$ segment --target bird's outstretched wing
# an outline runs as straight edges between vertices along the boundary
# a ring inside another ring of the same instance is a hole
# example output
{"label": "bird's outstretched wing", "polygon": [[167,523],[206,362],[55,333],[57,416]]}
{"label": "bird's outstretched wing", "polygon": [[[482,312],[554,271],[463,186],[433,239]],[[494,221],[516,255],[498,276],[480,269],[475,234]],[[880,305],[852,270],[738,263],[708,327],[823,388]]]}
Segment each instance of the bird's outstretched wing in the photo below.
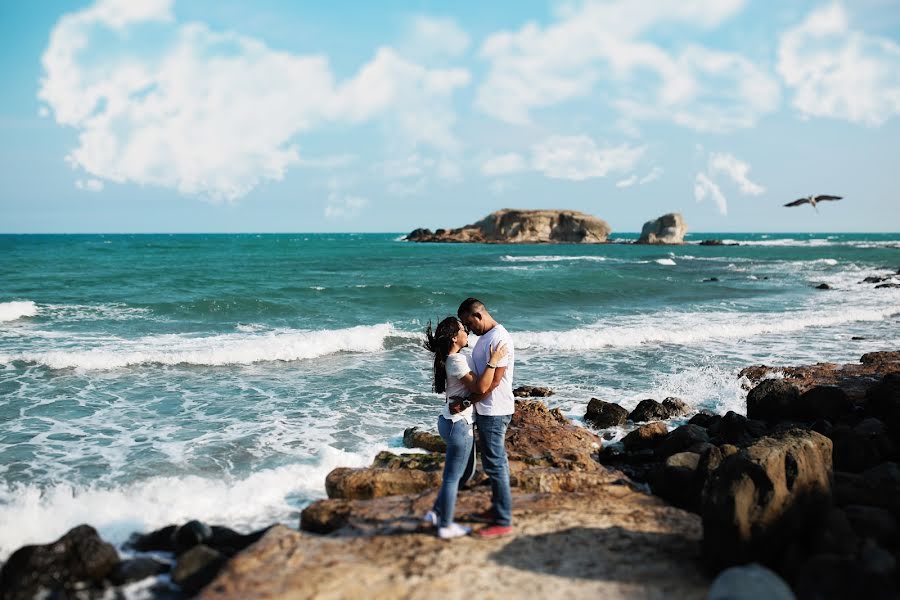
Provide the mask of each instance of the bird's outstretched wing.
{"label": "bird's outstretched wing", "polygon": [[803,204],[809,203],[809,198],[801,198],[794,201],[784,204],[785,207],[790,207],[799,206]]}
{"label": "bird's outstretched wing", "polygon": [[816,201],[839,200],[843,198],[840,196],[826,195],[819,195],[815,197]]}

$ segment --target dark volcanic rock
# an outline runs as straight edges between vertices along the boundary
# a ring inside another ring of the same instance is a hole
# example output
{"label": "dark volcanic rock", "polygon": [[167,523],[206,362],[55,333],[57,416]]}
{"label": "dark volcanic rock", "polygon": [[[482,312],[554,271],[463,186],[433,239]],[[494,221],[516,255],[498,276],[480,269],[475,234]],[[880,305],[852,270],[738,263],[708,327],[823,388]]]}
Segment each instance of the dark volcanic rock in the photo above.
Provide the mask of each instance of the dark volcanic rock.
{"label": "dark volcanic rock", "polygon": [[122,585],[133,582],[142,580],[149,577],[168,572],[171,569],[169,565],[151,557],[139,557],[119,562],[111,571],[107,577],[114,585]]}
{"label": "dark volcanic rock", "polygon": [[653,399],[646,399],[639,402],[635,409],[628,415],[628,420],[635,422],[645,422],[664,419],[668,418],[667,410],[657,401]]}
{"label": "dark volcanic rock", "polygon": [[761,439],[743,450],[725,459],[711,475],[704,488],[702,510],[704,531],[703,552],[706,561],[712,568],[719,569],[753,560],[772,565],[778,565],[788,541],[796,536],[810,535],[831,503],[831,440],[817,433],[798,429]]}
{"label": "dark volcanic rock", "polygon": [[175,525],[170,525],[146,534],[132,534],[125,546],[140,552],[150,552],[155,551],[170,552],[175,553],[174,534],[179,527]]}
{"label": "dark volcanic rock", "polygon": [[667,434],[666,436],[656,449],[657,454],[662,457],[666,457],[689,449],[699,443],[705,443],[709,441],[709,437],[705,429],[697,425],[688,424],[677,428]]}
{"label": "dark volcanic rock", "polygon": [[800,391],[793,385],[784,379],[769,379],[763,381],[748,393],[746,402],[748,418],[765,420],[771,422],[794,418],[799,407]]}
{"label": "dark volcanic rock", "polygon": [[828,290],[832,289],[832,287],[825,283],[823,283],[816,286],[815,285],[816,289],[824,290]]}
{"label": "dark volcanic rock", "polygon": [[867,418],[851,429],[846,426],[835,427],[831,434],[834,445],[833,455],[834,459],[834,468],[841,471],[860,472],[877,465],[893,457],[895,450],[894,446],[889,437],[885,425],[876,418]]}
{"label": "dark volcanic rock", "polygon": [[212,529],[209,525],[197,520],[191,520],[176,529],[173,535],[173,540],[176,553],[181,553],[207,541],[212,535]]}
{"label": "dark volcanic rock", "polygon": [[761,421],[747,418],[730,410],[719,421],[709,428],[709,433],[717,444],[727,443],[739,446],[743,446],[766,434],[766,425]]}
{"label": "dark volcanic rock", "polygon": [[885,283],[879,284],[875,286],[875,289],[896,289],[900,288],[900,283],[896,283],[892,282],[890,283]]}
{"label": "dark volcanic rock", "polygon": [[886,547],[897,547],[899,530],[898,521],[888,510],[878,507],[859,505],[847,505],[844,510],[849,522],[856,534],[860,537],[866,537],[874,539]]}
{"label": "dark volcanic rock", "polygon": [[616,403],[605,402],[596,398],[591,398],[584,416],[585,421],[598,428],[606,428],[624,425],[628,417],[628,411]]}
{"label": "dark volcanic rock", "polygon": [[838,386],[828,385],[818,385],[803,393],[800,398],[800,418],[805,421],[814,421],[820,418],[834,422],[846,415],[852,410],[853,404],[846,392]]}
{"label": "dark volcanic rock", "polygon": [[698,476],[698,467],[700,460],[700,455],[692,452],[681,452],[669,456],[664,463],[651,478],[651,487],[654,493],[664,498],[679,507],[697,512],[699,508],[700,494],[703,482]]}
{"label": "dark volcanic rock", "polygon": [[404,429],[403,438],[403,443],[406,448],[417,448],[432,452],[446,453],[446,444],[440,435],[434,433],[421,430],[417,427]]}
{"label": "dark volcanic rock", "polygon": [[684,416],[690,412],[690,407],[685,402],[678,398],[672,397],[667,397],[662,403],[663,408],[667,415],[665,418],[671,418]]}
{"label": "dark volcanic rock", "polygon": [[688,424],[697,425],[704,428],[709,428],[722,417],[706,410],[702,410],[694,415],[688,422]]}
{"label": "dark volcanic rock", "polygon": [[105,578],[119,562],[119,557],[114,547],[101,539],[93,527],[86,525],[81,525],[72,529],[55,542],[45,545],[31,545],[20,548],[11,555],[0,571],[0,588],[3,600],[31,600],[42,590],[48,590],[52,597],[73,598],[75,590],[87,588],[100,589]]}

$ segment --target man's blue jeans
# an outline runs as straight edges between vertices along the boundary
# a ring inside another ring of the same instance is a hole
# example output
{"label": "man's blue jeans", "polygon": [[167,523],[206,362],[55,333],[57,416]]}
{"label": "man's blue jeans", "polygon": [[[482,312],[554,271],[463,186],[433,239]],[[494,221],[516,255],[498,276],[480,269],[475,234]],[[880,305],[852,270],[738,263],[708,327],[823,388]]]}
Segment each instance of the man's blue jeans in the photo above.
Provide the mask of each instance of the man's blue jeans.
{"label": "man's blue jeans", "polygon": [[453,520],[459,485],[470,458],[474,442],[471,425],[463,419],[453,422],[440,415],[438,419],[438,430],[447,447],[441,487],[434,505],[434,509],[438,516],[440,528],[448,526]]}
{"label": "man's blue jeans", "polygon": [[509,468],[507,455],[505,447],[505,435],[513,415],[492,416],[476,414],[476,423],[479,435],[482,464],[485,472],[490,478],[492,493],[492,504],[491,509],[496,517],[495,521],[496,525],[508,526],[512,524],[512,504],[509,477]]}

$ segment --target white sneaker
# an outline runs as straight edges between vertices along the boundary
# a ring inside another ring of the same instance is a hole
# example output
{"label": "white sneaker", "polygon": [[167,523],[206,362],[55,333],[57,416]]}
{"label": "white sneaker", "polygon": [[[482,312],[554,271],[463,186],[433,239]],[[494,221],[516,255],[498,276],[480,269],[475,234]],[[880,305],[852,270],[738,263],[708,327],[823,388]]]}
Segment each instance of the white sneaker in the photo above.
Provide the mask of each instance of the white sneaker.
{"label": "white sneaker", "polygon": [[438,526],[438,516],[436,512],[430,509],[422,518],[422,522],[434,526]]}
{"label": "white sneaker", "polygon": [[444,539],[450,539],[465,536],[471,533],[472,529],[469,527],[462,526],[454,522],[445,527],[440,527],[437,533],[439,538]]}

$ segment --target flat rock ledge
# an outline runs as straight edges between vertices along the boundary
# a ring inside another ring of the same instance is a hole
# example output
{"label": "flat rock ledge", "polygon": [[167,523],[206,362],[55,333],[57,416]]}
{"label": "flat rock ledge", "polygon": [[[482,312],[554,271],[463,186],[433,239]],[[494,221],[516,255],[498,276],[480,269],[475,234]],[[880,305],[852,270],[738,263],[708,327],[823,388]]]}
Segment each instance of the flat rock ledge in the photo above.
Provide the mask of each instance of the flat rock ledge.
{"label": "flat rock ledge", "polygon": [[487,243],[605,243],[611,231],[610,226],[603,220],[594,216],[571,210],[535,210],[503,209],[492,213],[476,223],[455,229],[438,229],[433,232],[429,229],[416,229],[404,239],[416,242]]}

